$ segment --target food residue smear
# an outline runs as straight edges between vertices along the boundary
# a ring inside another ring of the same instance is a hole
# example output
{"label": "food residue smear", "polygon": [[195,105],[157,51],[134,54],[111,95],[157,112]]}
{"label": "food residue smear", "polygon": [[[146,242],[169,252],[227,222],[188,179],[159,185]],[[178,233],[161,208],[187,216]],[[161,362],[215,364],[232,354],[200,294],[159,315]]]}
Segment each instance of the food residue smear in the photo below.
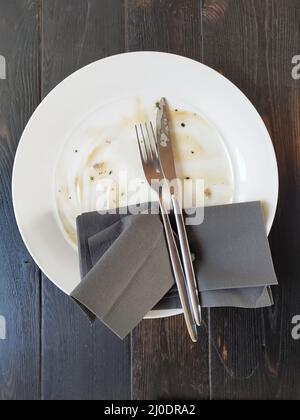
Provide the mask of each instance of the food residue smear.
{"label": "food residue smear", "polygon": [[[85,212],[117,207],[135,203],[141,192],[145,194],[145,202],[149,196],[149,188],[145,180],[137,146],[137,142],[133,128],[138,121],[145,121],[146,119],[140,99],[137,98],[134,115],[121,118],[119,122],[110,126],[96,126],[97,118],[85,121],[79,129],[71,136],[64,149],[57,168],[55,190],[58,218],[65,235],[71,244],[76,245],[76,217]],[[232,202],[234,189],[231,163],[222,140],[215,129],[199,114],[174,107],[170,110],[170,124],[177,174],[182,180],[203,179],[205,187],[204,196],[206,206],[221,204],[226,204]],[[120,180],[120,172],[126,173],[128,181],[136,179],[136,189],[132,188],[132,194],[128,194]],[[156,102],[154,109],[159,108],[160,103]]]}

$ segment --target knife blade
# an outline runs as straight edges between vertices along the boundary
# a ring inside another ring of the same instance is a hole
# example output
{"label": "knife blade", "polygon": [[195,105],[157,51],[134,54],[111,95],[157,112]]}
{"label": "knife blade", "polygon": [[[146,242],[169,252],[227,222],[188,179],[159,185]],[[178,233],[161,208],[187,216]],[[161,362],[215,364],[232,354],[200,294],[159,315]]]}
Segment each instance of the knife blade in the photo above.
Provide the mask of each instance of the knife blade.
{"label": "knife blade", "polygon": [[168,113],[167,102],[165,98],[162,98],[159,105],[157,116],[157,134],[158,150],[159,156],[163,169],[165,178],[170,182],[177,178],[171,137],[169,122],[168,117]]}

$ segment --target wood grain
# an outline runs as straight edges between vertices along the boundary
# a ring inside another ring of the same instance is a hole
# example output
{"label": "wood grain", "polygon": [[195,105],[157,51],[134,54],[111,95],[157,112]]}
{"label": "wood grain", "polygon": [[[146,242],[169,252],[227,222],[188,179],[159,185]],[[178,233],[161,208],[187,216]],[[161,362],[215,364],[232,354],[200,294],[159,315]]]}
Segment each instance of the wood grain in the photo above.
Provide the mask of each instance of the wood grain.
{"label": "wood grain", "polygon": [[44,96],[60,82],[72,73],[80,68],[104,57],[124,52],[125,46],[125,31],[124,0],[66,0],[62,2],[58,0],[44,0],[40,3],[42,7],[42,34],[41,38],[42,48],[42,67],[43,71],[42,90]]}
{"label": "wood grain", "polygon": [[300,292],[298,256],[299,223],[298,218],[300,202],[299,197],[299,106],[300,84],[291,78],[291,59],[299,51],[300,19],[299,2],[293,0],[253,1],[243,0],[235,1],[223,0],[221,1],[206,1],[203,13],[204,62],[224,74],[246,93],[264,118],[273,140],[278,160],[280,175],[280,196],[278,213],[271,237],[272,249],[280,286],[276,293],[276,304],[274,308],[261,311],[219,310],[211,311],[210,322],[211,339],[213,343],[211,357],[211,399],[300,399],[300,347],[291,339],[291,319],[299,310],[299,298]]}
{"label": "wood grain", "polygon": [[130,339],[123,342],[110,332],[99,322],[91,323],[88,318],[82,311],[79,306],[47,280],[43,278],[43,322],[42,337],[43,341],[42,378],[43,384],[41,397],[45,400],[81,400],[130,399],[131,392],[130,379]]}
{"label": "wood grain", "polygon": [[[42,352],[42,375],[43,383],[42,398],[48,400],[84,400],[129,399],[131,394],[130,371],[130,340],[122,342],[98,322],[92,325],[87,317],[75,303],[52,285],[47,279],[43,278],[42,301],[43,305]],[[43,59],[42,90],[44,95],[65,77],[81,67],[103,57],[124,51],[125,47],[124,26],[124,9],[122,0],[91,0],[87,1],[75,0],[44,0],[42,11],[42,54]]]}
{"label": "wood grain", "polygon": [[[208,335],[204,328],[200,330],[200,342],[195,345],[191,344],[182,316],[163,320],[144,321],[132,335],[132,387],[134,399],[208,399],[209,393]],[[187,56],[191,58],[201,60],[202,56],[202,2],[193,0],[159,1],[144,1],[128,0],[128,22],[127,26],[128,36],[128,50],[155,50],[175,53]]]}
{"label": "wood grain", "polygon": [[136,400],[186,400],[193,399],[197,400],[209,398],[209,379],[208,358],[209,350],[206,326],[199,329],[199,340],[198,344],[193,344],[189,338],[183,316],[178,316],[166,319],[145,321],[132,333],[132,387],[133,391],[132,398]]}
{"label": "wood grain", "polygon": [[196,60],[201,60],[202,56],[202,0],[127,0],[127,35],[128,43],[127,48],[131,51],[160,51],[183,55]]}
{"label": "wood grain", "polygon": [[[0,0],[0,53],[7,61],[7,80],[0,79],[0,230],[0,315],[6,318],[7,340],[0,340],[0,399],[90,400],[113,399],[300,399],[300,345],[291,336],[292,318],[299,313],[300,271],[298,262],[300,227],[299,221],[300,207],[300,82],[292,78],[292,56],[299,55],[300,23],[299,0],[66,0]],[[11,197],[11,172],[16,148],[24,126],[41,99],[64,78],[86,64],[109,55],[132,50],[155,50],[176,53],[204,62],[225,75],[244,91],[260,112],[272,136],[280,170],[280,198],[276,220],[270,238],[275,265],[281,287],[275,290],[275,305],[272,309],[252,311],[225,309],[212,310],[205,313],[205,323],[200,332],[200,342],[195,346],[189,342],[182,317],[161,320],[145,321],[134,331],[131,338],[122,343],[98,322],[93,325],[75,303],[44,278],[40,281],[40,273],[25,249],[14,221]]]}
{"label": "wood grain", "polygon": [[19,234],[14,217],[11,195],[11,181],[12,169],[16,148],[22,132],[30,116],[39,102],[39,71],[38,20],[37,15],[38,5],[36,1],[10,1],[0,0],[0,54],[6,58],[6,80],[0,80],[0,239],[0,290],[0,315],[6,318],[6,340],[0,340],[0,400],[29,400],[38,399],[40,395],[40,342],[39,338],[40,330],[40,276],[36,267],[25,248]]}

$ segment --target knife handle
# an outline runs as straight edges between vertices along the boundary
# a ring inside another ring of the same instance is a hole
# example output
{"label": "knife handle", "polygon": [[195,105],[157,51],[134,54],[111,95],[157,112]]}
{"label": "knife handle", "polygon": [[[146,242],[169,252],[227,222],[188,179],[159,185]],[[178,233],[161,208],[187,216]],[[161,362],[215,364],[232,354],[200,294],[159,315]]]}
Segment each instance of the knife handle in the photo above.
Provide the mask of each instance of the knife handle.
{"label": "knife handle", "polygon": [[197,325],[200,326],[202,321],[201,310],[198,287],[196,279],[188,240],[185,223],[183,215],[182,208],[179,203],[175,195],[172,195],[172,202],[174,210],[177,227],[181,250],[182,257],[187,284],[188,289],[194,317]]}
{"label": "knife handle", "polygon": [[195,323],[192,308],[191,308],[185,280],[184,273],[178,250],[173,231],[170,221],[169,215],[161,199],[160,203],[162,216],[168,247],[173,271],[178,291],[184,314],[185,320],[189,334],[193,342],[198,342],[198,336],[197,327]]}

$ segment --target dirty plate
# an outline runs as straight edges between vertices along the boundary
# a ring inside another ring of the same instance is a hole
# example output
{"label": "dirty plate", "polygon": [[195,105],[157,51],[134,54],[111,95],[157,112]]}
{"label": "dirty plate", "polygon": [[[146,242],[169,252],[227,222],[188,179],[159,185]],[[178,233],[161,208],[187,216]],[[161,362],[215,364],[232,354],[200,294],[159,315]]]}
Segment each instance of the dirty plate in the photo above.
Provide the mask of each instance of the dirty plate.
{"label": "dirty plate", "polygon": [[[263,203],[267,232],[271,229],[277,205],[278,189],[278,173],[276,159],[269,135],[260,117],[248,99],[229,81],[211,69],[194,61],[174,55],[150,52],[143,52],[119,55],[96,62],[71,75],[51,92],[36,110],[24,132],[16,156],[13,175],[13,200],[17,222],[24,241],[37,264],[54,283],[69,295],[80,282],[76,237],[76,217],[81,213],[101,208],[102,195],[106,189],[110,189],[109,203],[112,208],[136,202],[135,188],[131,186],[132,195],[123,190],[125,173],[128,181],[138,184],[138,197],[147,196],[148,188],[145,182],[137,148],[134,127],[136,123],[147,120],[156,120],[157,103],[162,96],[167,97],[170,105],[175,144],[175,153],[178,175],[183,179],[205,179],[205,205],[210,205],[259,200]],[[174,315],[181,311],[173,310],[151,311],[149,317],[162,317]]]}

